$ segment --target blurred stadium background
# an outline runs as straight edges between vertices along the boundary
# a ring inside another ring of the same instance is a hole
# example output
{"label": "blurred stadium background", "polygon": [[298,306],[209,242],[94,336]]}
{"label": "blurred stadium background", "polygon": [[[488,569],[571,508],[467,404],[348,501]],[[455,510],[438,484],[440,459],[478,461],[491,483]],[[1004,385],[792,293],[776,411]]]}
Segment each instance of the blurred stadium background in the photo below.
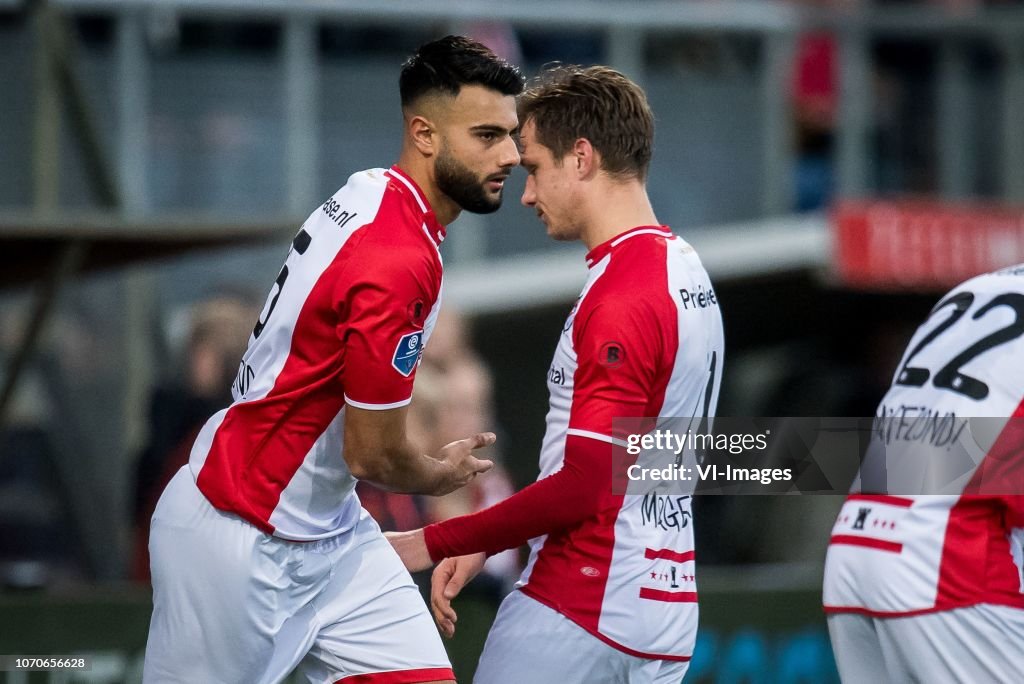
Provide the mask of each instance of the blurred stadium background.
{"label": "blurred stadium background", "polygon": [[[716,284],[728,337],[720,416],[871,416],[910,333],[943,289],[975,273],[1024,260],[1024,7],[1008,0],[792,0],[523,0],[501,3],[472,0],[0,0],[0,654],[92,654],[93,670],[82,674],[0,673],[0,682],[138,682],[150,607],[140,540],[150,488],[227,389],[239,351],[296,228],[354,170],[393,163],[399,150],[398,67],[418,43],[453,31],[478,37],[532,74],[549,61],[612,64],[645,86],[659,123],[649,190],[658,216],[698,248]],[[822,559],[839,497],[704,497],[696,503],[701,604],[701,639],[687,682],[825,682],[837,680],[818,599]],[[483,418],[499,425],[502,459],[515,487],[533,480],[546,405],[545,375],[556,336],[585,276],[581,246],[551,244],[531,212],[517,205],[524,178],[514,173],[503,210],[488,217],[465,215],[452,226],[446,246],[446,305],[463,313],[472,372],[461,390],[445,360],[437,362],[451,383],[433,395],[488,402]],[[495,605],[493,586],[466,597],[452,653],[459,677],[468,679]],[[441,514],[418,501],[408,516],[385,501],[393,525]]]}

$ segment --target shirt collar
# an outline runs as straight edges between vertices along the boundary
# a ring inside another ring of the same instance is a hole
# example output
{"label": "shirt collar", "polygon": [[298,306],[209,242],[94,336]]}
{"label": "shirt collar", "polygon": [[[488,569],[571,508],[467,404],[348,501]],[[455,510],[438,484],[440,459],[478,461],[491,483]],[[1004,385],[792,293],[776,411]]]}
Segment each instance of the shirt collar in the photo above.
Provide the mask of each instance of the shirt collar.
{"label": "shirt collar", "polygon": [[407,188],[412,198],[424,217],[424,229],[430,239],[438,246],[442,243],[446,236],[446,227],[440,224],[425,195],[416,182],[403,170],[396,164],[389,169],[388,174],[398,182],[400,186]]}
{"label": "shirt collar", "polygon": [[587,253],[586,257],[586,261],[588,268],[592,267],[606,256],[616,247],[627,240],[640,235],[652,234],[667,238],[673,237],[672,231],[666,226],[660,226],[647,225],[643,226],[638,226],[625,231],[610,239],[596,246]]}

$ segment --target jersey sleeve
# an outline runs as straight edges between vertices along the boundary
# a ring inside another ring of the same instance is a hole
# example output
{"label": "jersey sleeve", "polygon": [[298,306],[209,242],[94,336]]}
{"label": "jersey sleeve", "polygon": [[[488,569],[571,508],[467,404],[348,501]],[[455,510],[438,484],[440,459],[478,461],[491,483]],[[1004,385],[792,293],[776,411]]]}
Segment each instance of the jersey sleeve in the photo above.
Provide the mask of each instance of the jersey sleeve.
{"label": "jersey sleeve", "polygon": [[437,297],[437,288],[432,286],[430,268],[416,255],[374,253],[380,250],[362,250],[358,267],[348,269],[358,272],[352,277],[341,276],[336,286],[336,301],[340,303],[341,319],[336,331],[344,346],[344,389],[346,402],[359,408],[381,410],[399,407],[410,403],[415,372],[425,341],[425,313],[432,308]]}
{"label": "jersey sleeve", "polygon": [[444,558],[483,552],[493,555],[506,549],[515,548],[538,536],[560,532],[598,514],[611,491],[612,445],[603,441],[570,435],[566,439],[564,466],[553,474],[536,482],[497,504],[481,511],[432,524],[424,528],[424,539],[432,560],[436,562]]}
{"label": "jersey sleeve", "polygon": [[[660,351],[664,346],[666,331],[648,307],[624,300],[610,301],[606,299],[587,312],[581,311],[585,316],[583,320],[578,316],[574,330],[574,345],[577,361],[569,423],[570,434],[586,433],[606,437],[624,437],[612,433],[614,418],[636,418],[645,416],[650,409],[663,364]],[[676,328],[672,320],[672,332]]]}

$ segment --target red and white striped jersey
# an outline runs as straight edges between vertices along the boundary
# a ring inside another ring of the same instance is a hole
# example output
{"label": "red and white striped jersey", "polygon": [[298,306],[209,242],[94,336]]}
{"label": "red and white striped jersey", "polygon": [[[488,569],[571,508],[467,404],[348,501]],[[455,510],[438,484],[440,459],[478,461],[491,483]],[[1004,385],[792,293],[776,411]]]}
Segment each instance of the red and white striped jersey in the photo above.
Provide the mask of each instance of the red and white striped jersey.
{"label": "red and white striped jersey", "polygon": [[[853,493],[848,497],[833,528],[826,561],[823,598],[827,613],[854,612],[880,617],[912,615],[986,603],[1024,608],[1022,546],[1024,539],[1024,499],[1018,486],[1024,465],[1024,402],[1024,267],[1020,266],[973,278],[954,289],[936,305],[927,321],[917,329],[876,414],[887,427],[874,433],[872,448],[885,447],[889,471],[898,472],[901,464],[921,453],[933,458],[956,458],[956,453],[926,447],[942,421],[951,426],[956,418],[985,418],[984,426],[991,435],[974,459],[981,462],[951,495],[905,495],[899,490],[880,495]],[[901,487],[925,465],[897,480]]]}
{"label": "red and white striped jersey", "polygon": [[[719,307],[712,285],[695,250],[665,227],[638,227],[594,248],[588,255],[589,278],[563,329],[548,376],[550,407],[540,460],[539,482],[563,468],[567,448],[576,440],[602,444],[610,454],[614,418],[714,415],[723,361],[723,334]],[[570,528],[530,540],[531,556],[517,586],[526,594],[562,613],[598,638],[626,652],[643,657],[687,661],[692,654],[697,628],[697,613],[692,518],[688,496],[614,494],[609,486],[603,484],[597,514]],[[610,469],[610,460],[590,463],[590,467]]]}
{"label": "red and white striped jersey", "polygon": [[217,509],[234,513],[266,532],[285,539],[310,540],[334,535],[356,524],[360,509],[353,478],[342,455],[345,403],[365,409],[391,409],[409,403],[416,367],[439,310],[443,266],[438,248],[445,235],[420,188],[397,167],[359,172],[308,218],[296,236],[250,340],[232,388],[234,403],[210,418],[198,436],[191,453],[190,468],[200,490]]}

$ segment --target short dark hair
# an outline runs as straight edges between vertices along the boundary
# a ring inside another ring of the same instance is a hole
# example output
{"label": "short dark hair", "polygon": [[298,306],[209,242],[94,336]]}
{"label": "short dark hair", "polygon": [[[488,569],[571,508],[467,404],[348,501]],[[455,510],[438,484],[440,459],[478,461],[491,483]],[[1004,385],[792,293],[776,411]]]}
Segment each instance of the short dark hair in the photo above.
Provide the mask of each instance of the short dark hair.
{"label": "short dark hair", "polygon": [[463,85],[480,85],[510,96],[520,95],[524,87],[525,80],[519,68],[500,58],[483,44],[462,36],[449,35],[443,38],[424,44],[403,65],[399,81],[402,107],[407,107],[427,93],[436,92],[457,96]]}
{"label": "short dark hair", "polygon": [[601,169],[615,177],[645,179],[652,155],[654,138],[654,118],[643,90],[620,72],[605,66],[582,67],[573,65],[556,65],[542,72],[519,99],[519,119],[521,125],[533,120],[538,141],[551,150],[556,160],[560,161],[580,138],[586,138],[601,156]]}

